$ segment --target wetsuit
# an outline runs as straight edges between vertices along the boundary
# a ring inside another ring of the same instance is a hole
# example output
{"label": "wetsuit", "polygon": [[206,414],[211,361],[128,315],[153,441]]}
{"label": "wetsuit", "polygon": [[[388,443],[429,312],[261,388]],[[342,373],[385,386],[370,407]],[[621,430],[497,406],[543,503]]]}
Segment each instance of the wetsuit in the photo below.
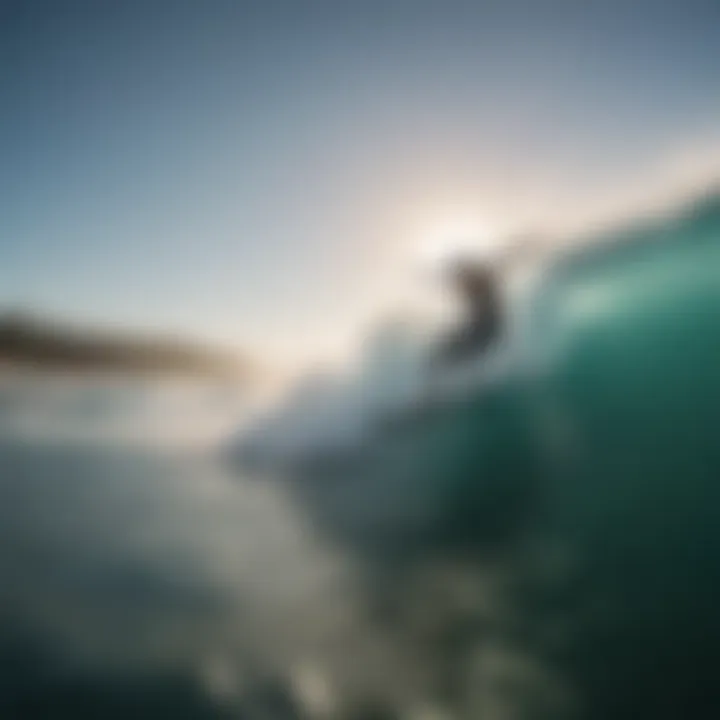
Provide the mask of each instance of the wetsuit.
{"label": "wetsuit", "polygon": [[457,268],[454,273],[454,281],[467,309],[466,320],[442,342],[433,359],[433,364],[437,366],[454,365],[484,352],[495,342],[501,331],[501,312],[500,291],[495,273],[485,266],[464,265]]}

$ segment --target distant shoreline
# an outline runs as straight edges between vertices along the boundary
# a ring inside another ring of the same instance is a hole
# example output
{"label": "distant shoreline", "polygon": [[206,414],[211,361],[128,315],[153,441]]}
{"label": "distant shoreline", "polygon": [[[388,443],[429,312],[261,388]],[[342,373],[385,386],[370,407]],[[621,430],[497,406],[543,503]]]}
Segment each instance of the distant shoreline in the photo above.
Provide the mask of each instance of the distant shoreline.
{"label": "distant shoreline", "polygon": [[111,375],[116,374],[153,377],[168,376],[209,377],[246,380],[254,371],[246,358],[232,353],[205,347],[198,343],[168,338],[149,338],[139,334],[102,332],[78,329],[18,314],[0,316],[0,371],[58,372],[76,374]]}

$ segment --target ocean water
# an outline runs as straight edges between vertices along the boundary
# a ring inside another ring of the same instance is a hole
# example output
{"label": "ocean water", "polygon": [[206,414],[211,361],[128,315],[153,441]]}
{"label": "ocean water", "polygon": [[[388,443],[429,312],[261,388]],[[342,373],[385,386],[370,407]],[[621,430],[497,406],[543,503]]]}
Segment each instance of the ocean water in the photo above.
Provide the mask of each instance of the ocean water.
{"label": "ocean water", "polygon": [[4,717],[159,717],[219,717],[234,710],[244,683],[283,687],[288,678],[281,678],[303,646],[301,634],[311,634],[333,592],[333,557],[275,486],[230,476],[198,453],[71,443],[41,444],[35,441],[0,446],[1,609],[0,613],[1,703]]}
{"label": "ocean water", "polygon": [[38,718],[433,718],[495,720],[713,717],[720,654],[719,410],[720,392],[720,215],[713,202],[677,219],[565,259],[547,272],[505,368],[489,381],[375,420],[359,443],[317,453],[318,417],[313,419],[312,453],[273,463],[251,463],[212,440],[227,436],[243,447],[232,430],[242,414],[223,389],[157,387],[18,378],[3,384],[0,411],[0,718]]}
{"label": "ocean water", "polygon": [[[278,479],[245,477],[227,470],[204,454],[84,444],[41,444],[36,441],[0,446],[1,605],[0,618],[1,707],[6,718],[130,717],[327,717],[478,712],[491,701],[497,714],[508,692],[513,704],[570,708],[569,693],[551,667],[519,641],[524,611],[517,600],[532,573],[557,574],[568,559],[533,541],[486,556],[469,548],[444,546],[417,535],[418,526],[430,522],[423,513],[357,506],[352,513],[337,488],[319,503],[311,487],[300,491]],[[395,532],[378,538],[386,512],[394,513]],[[352,515],[354,526],[349,536],[336,530]],[[369,496],[368,504],[383,503],[383,498]]]}
{"label": "ocean water", "polygon": [[[532,486],[515,487],[516,498],[473,492],[449,475],[416,487],[404,479],[352,488],[328,477],[305,481],[246,475],[201,452],[92,444],[15,442],[0,446],[0,705],[4,718],[416,717],[421,716],[511,718],[597,717],[610,706],[616,717],[672,717],[711,702],[717,664],[717,491],[687,484],[682,475],[643,498],[637,488],[618,503],[614,483],[586,487],[583,495],[548,486],[544,504]],[[663,536],[656,533],[659,514],[675,515],[677,522],[663,522]],[[567,522],[577,514],[585,517],[580,528]]]}

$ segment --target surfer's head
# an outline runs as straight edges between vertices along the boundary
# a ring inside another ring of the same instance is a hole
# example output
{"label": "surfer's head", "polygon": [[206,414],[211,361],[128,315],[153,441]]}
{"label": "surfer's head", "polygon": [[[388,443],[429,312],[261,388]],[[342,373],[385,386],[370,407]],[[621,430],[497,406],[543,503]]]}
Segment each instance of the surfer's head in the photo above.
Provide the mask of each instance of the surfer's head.
{"label": "surfer's head", "polygon": [[466,300],[473,300],[482,296],[486,296],[491,292],[496,283],[496,271],[491,263],[475,259],[459,258],[454,260],[447,270],[448,283]]}

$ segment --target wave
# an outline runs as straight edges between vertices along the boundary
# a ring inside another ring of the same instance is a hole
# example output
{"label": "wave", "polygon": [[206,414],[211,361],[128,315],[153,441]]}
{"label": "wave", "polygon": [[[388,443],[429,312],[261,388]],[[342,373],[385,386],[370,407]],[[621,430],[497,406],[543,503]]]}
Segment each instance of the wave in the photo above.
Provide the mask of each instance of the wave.
{"label": "wave", "polygon": [[718,418],[720,339],[716,319],[720,310],[720,199],[712,197],[673,217],[616,231],[549,262],[533,285],[518,296],[506,345],[488,365],[482,363],[462,379],[447,378],[436,402],[416,404],[428,338],[414,344],[392,333],[389,354],[370,352],[345,378],[313,378],[242,439],[237,459],[280,478],[319,532],[354,555],[372,628],[400,653],[406,683],[425,688],[415,696],[438,711],[461,717],[669,717],[703,710],[703,693],[713,686],[711,657],[718,642],[714,564],[720,542],[708,507],[716,507],[718,462],[715,434]]}

